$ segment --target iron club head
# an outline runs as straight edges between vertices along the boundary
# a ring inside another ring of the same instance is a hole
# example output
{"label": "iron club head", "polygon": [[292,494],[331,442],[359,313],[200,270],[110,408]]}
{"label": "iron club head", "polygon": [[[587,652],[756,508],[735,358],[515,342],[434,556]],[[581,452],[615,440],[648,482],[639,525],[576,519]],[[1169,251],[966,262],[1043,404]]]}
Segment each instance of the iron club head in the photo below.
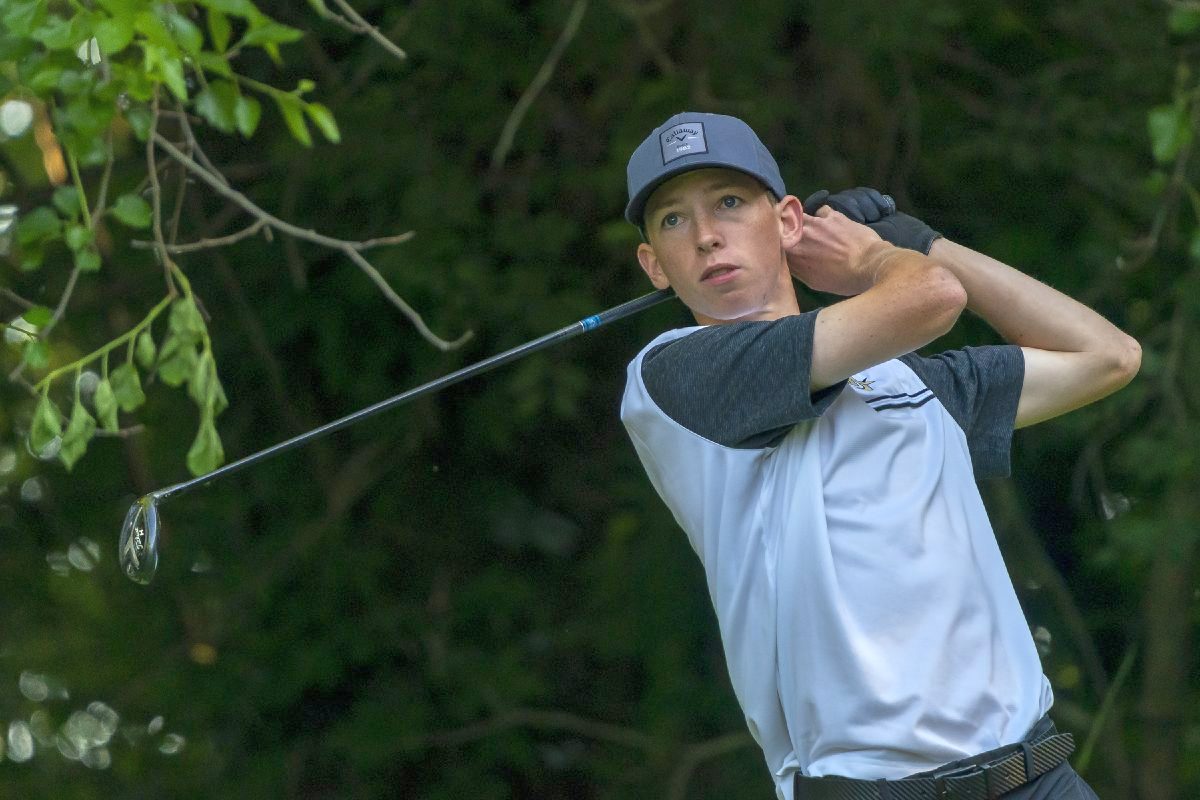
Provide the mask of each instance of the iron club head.
{"label": "iron club head", "polygon": [[124,522],[119,539],[119,558],[122,570],[131,580],[143,584],[149,584],[155,573],[158,562],[158,540],[159,524],[157,504],[157,495],[152,493],[139,498],[131,507]]}

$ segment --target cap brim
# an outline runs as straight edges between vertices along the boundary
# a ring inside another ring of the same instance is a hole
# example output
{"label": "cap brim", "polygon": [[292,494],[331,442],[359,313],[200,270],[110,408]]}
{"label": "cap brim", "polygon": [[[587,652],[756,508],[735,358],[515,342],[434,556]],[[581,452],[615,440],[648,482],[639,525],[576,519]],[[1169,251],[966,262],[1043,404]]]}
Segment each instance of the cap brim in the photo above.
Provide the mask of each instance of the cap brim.
{"label": "cap brim", "polygon": [[747,175],[755,179],[769,191],[775,191],[761,179],[762,178],[739,165],[717,160],[708,160],[703,153],[692,157],[699,160],[677,165],[658,176],[655,180],[643,187],[628,203],[624,211],[625,219],[639,228],[644,228],[644,208],[650,197],[662,184],[683,173],[700,169],[711,168],[730,169]]}

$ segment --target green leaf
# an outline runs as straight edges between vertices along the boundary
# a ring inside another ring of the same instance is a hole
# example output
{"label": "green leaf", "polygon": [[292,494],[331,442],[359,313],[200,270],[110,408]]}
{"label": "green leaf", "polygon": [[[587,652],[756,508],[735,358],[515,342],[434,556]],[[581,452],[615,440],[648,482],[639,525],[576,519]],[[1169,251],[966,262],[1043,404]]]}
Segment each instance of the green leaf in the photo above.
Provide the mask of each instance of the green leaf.
{"label": "green leaf", "polygon": [[212,51],[202,51],[197,58],[197,61],[201,67],[209,72],[226,78],[232,80],[234,79],[234,73],[227,58]]}
{"label": "green leaf", "polygon": [[36,242],[23,245],[20,252],[20,268],[25,271],[30,271],[40,267],[44,257],[44,246],[42,242]]}
{"label": "green leaf", "polygon": [[122,15],[100,20],[94,28],[93,33],[105,57],[110,58],[118,54],[127,47],[132,40],[134,32],[132,16]]}
{"label": "green leaf", "polygon": [[262,48],[277,66],[282,66],[283,64],[282,58],[277,44],[273,43],[267,43],[261,46]]}
{"label": "green leaf", "polygon": [[28,79],[27,84],[30,89],[42,96],[57,88],[65,71],[62,67],[51,63],[45,63]]}
{"label": "green leaf", "polygon": [[143,330],[137,338],[135,349],[135,355],[138,363],[144,370],[150,370],[153,368],[156,356],[156,347],[150,330]]}
{"label": "green leaf", "polygon": [[159,48],[166,54],[178,58],[178,47],[168,27],[160,16],[152,11],[145,10],[135,15],[133,23],[135,30],[144,35],[149,42]]}
{"label": "green leaf", "polygon": [[246,138],[250,138],[257,128],[261,115],[261,105],[255,98],[244,95],[240,95],[237,99],[234,110],[237,127],[240,133]]}
{"label": "green leaf", "polygon": [[208,8],[225,14],[247,18],[258,18],[262,16],[251,0],[200,0],[199,4]]}
{"label": "green leaf", "polygon": [[78,191],[72,186],[62,186],[55,189],[52,199],[54,205],[65,219],[74,219],[81,215],[81,209]]}
{"label": "green leaf", "polygon": [[146,398],[141,386],[139,375],[134,364],[127,362],[110,372],[110,380],[115,399],[121,410],[128,413],[134,411],[144,403]]}
{"label": "green leaf", "polygon": [[228,402],[218,377],[214,360],[210,351],[205,351],[200,357],[195,366],[188,388],[189,396],[204,412],[218,415],[228,407]]}
{"label": "green leaf", "polygon": [[222,54],[227,51],[232,29],[228,16],[219,10],[212,9],[208,12],[207,21],[211,39],[215,50]]}
{"label": "green leaf", "polygon": [[96,422],[84,407],[82,403],[76,402],[64,434],[58,456],[69,472],[75,463],[82,457],[86,450],[89,442],[96,430]]}
{"label": "green leaf", "polygon": [[314,123],[321,131],[327,140],[337,144],[340,140],[340,133],[333,115],[327,107],[318,103],[306,103],[304,107],[305,112]]}
{"label": "green leaf", "polygon": [[324,0],[308,0],[309,6],[322,15],[329,15],[329,12]]}
{"label": "green leaf", "polygon": [[230,81],[214,80],[195,97],[194,107],[197,112],[216,128],[225,133],[232,133],[236,124],[236,106],[238,99],[238,90]]}
{"label": "green leaf", "polygon": [[45,341],[37,339],[33,339],[25,343],[23,351],[23,360],[31,369],[38,370],[45,369],[49,364],[49,349],[48,345]]}
{"label": "green leaf", "polygon": [[276,44],[284,44],[294,42],[303,37],[304,31],[272,21],[267,21],[257,25],[252,23],[250,28],[240,40],[240,46]]}
{"label": "green leaf", "polygon": [[74,223],[67,226],[64,238],[71,250],[77,251],[93,243],[94,237],[92,230],[83,225]]}
{"label": "green leaf", "polygon": [[87,21],[84,17],[76,17],[69,20],[51,14],[37,28],[30,32],[30,37],[46,46],[50,50],[62,50],[73,49],[89,38],[85,33]]}
{"label": "green leaf", "polygon": [[1182,147],[1190,141],[1192,132],[1189,126],[1186,106],[1176,102],[1176,104],[1156,107],[1148,112],[1147,122],[1154,159],[1160,164],[1172,161]]}
{"label": "green leaf", "polygon": [[274,95],[278,107],[283,118],[294,138],[307,147],[312,147],[312,139],[305,123],[300,101],[288,95]]}
{"label": "green leaf", "polygon": [[182,50],[190,55],[195,56],[200,52],[203,46],[203,36],[200,30],[192,21],[169,6],[165,6],[166,10],[163,13],[165,24]]}
{"label": "green leaf", "polygon": [[187,455],[187,465],[190,472],[197,477],[212,471],[221,465],[224,460],[224,455],[222,445],[211,415],[206,414],[202,416],[200,426],[195,439]]}
{"label": "green leaf", "polygon": [[16,238],[19,244],[24,245],[58,236],[62,228],[62,220],[48,207],[42,206],[23,216],[18,223],[16,230]]}
{"label": "green leaf", "polygon": [[125,118],[138,140],[144,142],[148,136],[152,119],[152,115],[149,109],[144,106],[137,105],[132,107],[125,111]]}
{"label": "green leaf", "polygon": [[29,435],[29,442],[31,450],[36,454],[42,453],[53,441],[56,437],[60,437],[62,433],[59,411],[46,394],[42,396],[35,410]]}
{"label": "green leaf", "polygon": [[74,252],[74,264],[80,271],[86,273],[97,272],[101,268],[102,262],[99,253],[94,246],[88,246],[80,250]]}
{"label": "green leaf", "polygon": [[117,402],[110,381],[106,378],[98,382],[93,398],[93,405],[102,428],[107,431],[114,432],[118,431]]}
{"label": "green leaf", "polygon": [[207,330],[203,319],[193,300],[186,296],[178,299],[172,304],[169,319],[169,330],[183,342],[193,343],[199,340]]}
{"label": "green leaf", "polygon": [[151,221],[151,208],[148,202],[136,194],[126,194],[119,197],[111,209],[113,216],[122,223],[130,227],[142,229],[150,227]]}
{"label": "green leaf", "polygon": [[15,36],[28,36],[40,25],[46,16],[46,5],[45,0],[5,0],[5,10],[0,17],[8,31]]}
{"label": "green leaf", "polygon": [[159,376],[168,386],[175,387],[181,386],[193,373],[197,357],[194,343],[182,341],[172,333],[167,339],[162,346],[158,362],[157,371]]}
{"label": "green leaf", "polygon": [[44,326],[49,322],[52,317],[52,312],[50,308],[38,305],[25,311],[21,316],[28,323],[39,328]]}
{"label": "green leaf", "polygon": [[178,98],[187,101],[187,90],[184,78],[182,61],[178,56],[159,46],[147,42],[144,46],[144,67],[147,73],[166,84],[169,90]]}

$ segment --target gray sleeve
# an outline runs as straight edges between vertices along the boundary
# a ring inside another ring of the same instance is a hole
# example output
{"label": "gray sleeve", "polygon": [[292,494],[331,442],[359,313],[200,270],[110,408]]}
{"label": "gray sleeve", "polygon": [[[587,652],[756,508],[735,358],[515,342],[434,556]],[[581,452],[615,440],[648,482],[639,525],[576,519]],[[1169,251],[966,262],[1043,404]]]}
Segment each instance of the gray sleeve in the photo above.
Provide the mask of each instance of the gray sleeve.
{"label": "gray sleeve", "polygon": [[950,351],[926,358],[911,353],[900,360],[911,368],[937,397],[966,434],[975,474],[979,477],[1002,477],[1010,474],[1010,451],[1017,407],[1024,381],[1024,360],[1020,347],[1013,345],[995,345]]}
{"label": "gray sleeve", "polygon": [[777,445],[796,423],[821,415],[836,398],[846,383],[842,382],[811,395],[809,391],[813,334],[817,311],[771,321],[734,323],[707,327],[653,349],[642,360],[642,378],[653,401],[670,417],[688,429],[716,443],[735,448],[754,449]]}

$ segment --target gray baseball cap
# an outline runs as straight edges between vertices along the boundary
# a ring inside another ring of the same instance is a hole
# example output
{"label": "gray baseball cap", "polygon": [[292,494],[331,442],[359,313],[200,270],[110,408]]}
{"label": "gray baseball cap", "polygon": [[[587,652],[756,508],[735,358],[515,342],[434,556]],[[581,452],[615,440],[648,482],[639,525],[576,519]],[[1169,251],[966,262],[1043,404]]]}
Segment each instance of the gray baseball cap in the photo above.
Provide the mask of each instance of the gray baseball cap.
{"label": "gray baseball cap", "polygon": [[710,113],[684,112],[673,116],[655,130],[636,148],[627,165],[627,183],[629,200],[625,210],[625,219],[642,228],[645,204],[655,189],[671,177],[695,169],[714,167],[734,169],[755,177],[779,198],[786,196],[786,189],[775,160],[752,129],[743,121],[734,117]]}

